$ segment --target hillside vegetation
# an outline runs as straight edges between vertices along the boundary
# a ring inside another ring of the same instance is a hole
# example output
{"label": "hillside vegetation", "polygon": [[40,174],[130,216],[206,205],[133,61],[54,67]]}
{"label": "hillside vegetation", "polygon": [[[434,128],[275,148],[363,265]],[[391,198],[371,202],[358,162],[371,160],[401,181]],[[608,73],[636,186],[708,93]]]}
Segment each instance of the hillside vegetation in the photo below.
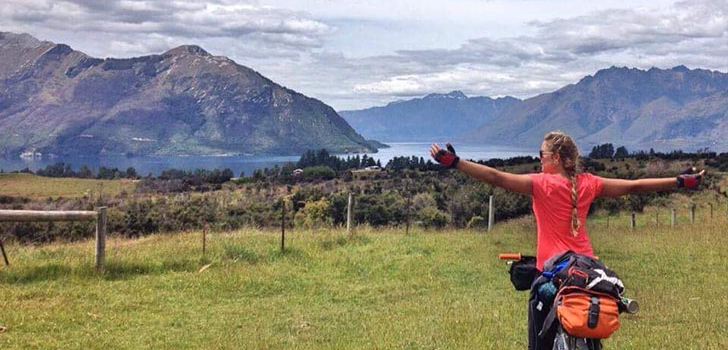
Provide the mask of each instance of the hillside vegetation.
{"label": "hillside vegetation", "polygon": [[[385,169],[353,173],[349,170],[377,164],[370,157],[338,158],[323,152],[307,152],[297,164],[289,163],[281,167],[255,171],[252,177],[231,180],[232,172],[228,170],[164,171],[160,176],[139,178],[131,168],[124,172],[114,169],[100,171],[96,179],[34,176],[27,174],[0,175],[0,195],[0,209],[53,210],[91,210],[100,206],[108,206],[108,232],[133,238],[150,234],[195,230],[205,227],[229,231],[250,227],[280,227],[285,204],[288,228],[325,228],[340,227],[346,224],[349,194],[353,199],[352,223],[377,227],[402,227],[408,223],[421,228],[445,228],[482,229],[487,223],[489,197],[494,196],[495,222],[522,217],[531,213],[531,202],[529,196],[507,191],[478,181],[417,158],[398,157],[389,162]],[[599,197],[592,205],[590,213],[643,212],[646,206],[652,205],[666,212],[673,208],[683,212],[693,204],[702,210],[725,203],[728,185],[724,176],[726,161],[724,154],[683,154],[677,159],[660,159],[645,153],[626,158],[584,159],[585,170],[607,177],[629,178],[674,176],[690,165],[709,170],[700,191],[669,191],[612,198]],[[71,223],[0,223],[0,231],[5,238],[27,243],[82,239],[93,235],[94,227],[92,222]],[[517,157],[509,159],[490,159],[485,164],[511,172],[524,173],[539,171],[538,161],[531,157]],[[48,176],[94,176],[92,172],[74,171],[66,166],[53,166],[37,171]],[[114,181],[98,180],[123,175],[131,178]],[[296,166],[304,169],[301,175],[292,174]]]}
{"label": "hillside vegetation", "polygon": [[136,183],[131,180],[116,180],[112,181],[108,180],[83,179],[69,178],[52,178],[36,176],[31,174],[19,173],[12,174],[0,174],[0,195],[10,197],[22,197],[32,199],[55,198],[61,197],[72,198],[87,196],[93,193],[104,193],[110,196],[117,196],[123,193],[130,193],[135,191]]}

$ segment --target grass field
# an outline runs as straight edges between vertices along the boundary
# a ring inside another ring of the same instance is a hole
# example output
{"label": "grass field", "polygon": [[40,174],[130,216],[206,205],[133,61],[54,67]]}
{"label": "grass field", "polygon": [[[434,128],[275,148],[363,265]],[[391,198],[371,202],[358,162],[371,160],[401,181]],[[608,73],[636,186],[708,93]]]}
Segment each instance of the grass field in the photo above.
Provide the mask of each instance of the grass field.
{"label": "grass field", "polygon": [[51,178],[22,173],[15,173],[11,174],[0,174],[0,187],[3,196],[24,197],[33,199],[38,198],[46,198],[50,197],[54,198],[63,197],[70,198],[81,197],[87,195],[97,195],[101,193],[112,196],[118,195],[123,191],[129,193],[133,192],[136,186],[135,182],[128,180],[103,180],[68,178]]}
{"label": "grass field", "polygon": [[[535,231],[531,217],[499,224],[491,234],[462,231],[416,231],[407,237],[401,229],[359,229],[352,238],[339,229],[287,232],[287,252],[280,254],[280,232],[250,230],[208,234],[207,257],[201,258],[200,232],[159,235],[134,240],[112,239],[107,243],[106,270],[98,274],[93,268],[93,241],[32,247],[7,245],[12,266],[0,268],[0,335],[0,349],[204,348],[215,349],[524,349],[526,345],[526,292],[514,292],[507,276],[507,266],[496,258],[498,253],[516,251],[527,253],[535,251]],[[677,227],[641,225],[635,232],[629,229],[626,215],[613,219],[607,228],[604,218],[596,218],[590,230],[597,255],[624,278],[629,296],[638,299],[643,307],[638,315],[624,315],[622,327],[604,346],[608,349],[728,349],[728,244],[725,211],[718,211],[712,221],[701,210],[698,225],[681,220]]]}

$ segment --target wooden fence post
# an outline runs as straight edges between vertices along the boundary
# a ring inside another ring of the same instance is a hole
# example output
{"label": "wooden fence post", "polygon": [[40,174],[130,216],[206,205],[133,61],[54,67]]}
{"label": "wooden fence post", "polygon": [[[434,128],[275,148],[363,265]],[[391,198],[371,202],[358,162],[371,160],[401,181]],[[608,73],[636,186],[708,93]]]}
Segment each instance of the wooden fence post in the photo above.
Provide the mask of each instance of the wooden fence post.
{"label": "wooden fence post", "polygon": [[285,252],[285,229],[286,209],[286,203],[285,199],[283,200],[282,201],[282,210],[281,231],[281,252]]}
{"label": "wooden fence post", "polygon": [[674,208],[672,208],[671,211],[671,228],[674,228],[676,221],[676,212]]}
{"label": "wooden fence post", "polygon": [[98,207],[97,210],[96,240],[95,249],[95,265],[97,270],[103,269],[103,263],[105,252],[106,230],[106,224],[107,218],[106,213],[107,207]]}
{"label": "wooden fence post", "polygon": [[409,233],[410,223],[410,214],[411,200],[412,196],[411,193],[408,193],[407,207],[406,212],[406,235],[410,234]]}
{"label": "wooden fence post", "polygon": [[710,218],[712,222],[713,216],[713,204],[711,203],[709,203],[710,211]]}
{"label": "wooden fence post", "polygon": [[349,192],[348,200],[347,211],[347,231],[350,235],[352,231],[351,223],[352,219],[352,201],[353,201],[351,192],[350,194]]}
{"label": "wooden fence post", "polygon": [[494,200],[494,196],[490,194],[489,198],[489,202],[488,221],[488,232],[490,232],[494,223],[494,210],[493,206]]}
{"label": "wooden fence post", "polygon": [[696,205],[694,204],[692,204],[690,208],[690,219],[692,225],[695,221],[695,213]]}
{"label": "wooden fence post", "polygon": [[451,198],[450,204],[451,222],[451,226],[454,228],[456,228],[455,208],[454,205],[454,194]]}
{"label": "wooden fence post", "polygon": [[3,245],[2,239],[0,239],[0,250],[2,253],[3,259],[6,266],[9,266],[9,262]]}
{"label": "wooden fence post", "polygon": [[202,256],[204,257],[206,253],[206,237],[208,226],[206,223],[203,227],[202,232]]}
{"label": "wooden fence post", "polygon": [[631,214],[631,229],[633,229],[634,230],[636,226],[636,221],[635,214],[633,211]]}

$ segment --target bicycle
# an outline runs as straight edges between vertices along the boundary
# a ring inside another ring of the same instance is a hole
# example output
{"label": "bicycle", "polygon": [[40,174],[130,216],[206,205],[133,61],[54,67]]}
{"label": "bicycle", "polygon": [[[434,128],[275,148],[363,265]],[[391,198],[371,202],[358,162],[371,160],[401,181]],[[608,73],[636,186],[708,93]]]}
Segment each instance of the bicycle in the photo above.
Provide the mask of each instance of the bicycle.
{"label": "bicycle", "polygon": [[[499,254],[499,259],[507,260],[507,264],[510,265],[509,272],[513,284],[516,290],[530,290],[538,276],[543,275],[550,279],[553,275],[555,271],[548,271],[542,274],[536,267],[536,260],[534,256],[523,255],[520,253]],[[603,350],[601,339],[579,337],[568,334],[556,318],[556,328],[552,350]],[[626,312],[630,314],[636,314],[639,310],[639,303],[635,300],[620,296],[617,305],[619,308],[619,312]],[[551,293],[551,301],[556,295],[557,291],[554,285],[554,289],[549,291],[550,286],[546,285],[546,283],[553,285],[550,281],[538,286],[540,287],[535,293],[541,293],[542,289],[547,290],[543,293]]]}

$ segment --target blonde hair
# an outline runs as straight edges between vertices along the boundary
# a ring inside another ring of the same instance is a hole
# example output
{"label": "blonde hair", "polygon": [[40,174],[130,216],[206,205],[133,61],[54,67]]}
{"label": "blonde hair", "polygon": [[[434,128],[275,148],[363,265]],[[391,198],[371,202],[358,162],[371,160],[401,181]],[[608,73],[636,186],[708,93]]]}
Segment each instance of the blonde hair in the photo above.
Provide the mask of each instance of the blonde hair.
{"label": "blonde hair", "polygon": [[546,141],[551,151],[559,155],[562,162],[562,166],[572,183],[571,195],[572,199],[572,209],[571,232],[574,236],[578,236],[578,230],[580,226],[577,210],[578,199],[577,184],[577,172],[579,156],[578,149],[573,139],[565,133],[558,131],[548,132],[544,137],[544,141]]}

